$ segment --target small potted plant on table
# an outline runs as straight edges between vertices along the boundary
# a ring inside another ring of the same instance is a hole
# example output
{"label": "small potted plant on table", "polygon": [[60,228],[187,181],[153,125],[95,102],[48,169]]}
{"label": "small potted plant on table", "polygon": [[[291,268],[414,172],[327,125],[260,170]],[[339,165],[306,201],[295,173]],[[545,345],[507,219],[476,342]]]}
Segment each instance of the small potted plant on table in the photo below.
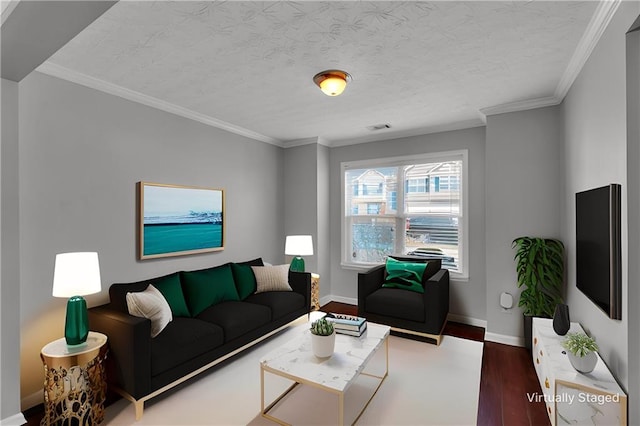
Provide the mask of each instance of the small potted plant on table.
{"label": "small potted plant on table", "polygon": [[595,339],[583,333],[569,333],[562,343],[562,346],[568,351],[567,354],[572,366],[578,371],[585,374],[593,371],[597,363],[597,357],[596,353],[599,348],[595,341]]}
{"label": "small potted plant on table", "polygon": [[333,354],[335,345],[335,330],[333,324],[324,317],[312,322],[310,330],[312,335],[312,348],[314,355],[320,358],[325,358],[329,357]]}

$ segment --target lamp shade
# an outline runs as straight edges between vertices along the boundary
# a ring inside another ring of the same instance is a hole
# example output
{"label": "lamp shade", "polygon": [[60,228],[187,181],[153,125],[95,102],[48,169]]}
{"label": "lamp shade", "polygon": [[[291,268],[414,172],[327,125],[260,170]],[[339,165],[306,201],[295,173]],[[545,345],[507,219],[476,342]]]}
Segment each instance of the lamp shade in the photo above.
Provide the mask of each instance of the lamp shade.
{"label": "lamp shade", "polygon": [[56,254],[53,284],[53,297],[64,297],[81,296],[101,292],[101,282],[98,255],[96,252],[76,252],[72,253]]}
{"label": "lamp shade", "polygon": [[313,255],[313,250],[312,235],[291,235],[286,237],[285,250],[285,255],[304,256]]}

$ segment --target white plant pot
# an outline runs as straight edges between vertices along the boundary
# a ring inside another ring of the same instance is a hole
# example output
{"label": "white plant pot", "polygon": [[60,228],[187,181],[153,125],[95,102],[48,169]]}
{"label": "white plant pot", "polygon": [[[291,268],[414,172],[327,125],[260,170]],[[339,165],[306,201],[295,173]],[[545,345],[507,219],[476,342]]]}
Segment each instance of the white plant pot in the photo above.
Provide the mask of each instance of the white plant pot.
{"label": "white plant pot", "polygon": [[315,356],[322,358],[326,358],[332,356],[334,351],[335,343],[335,334],[336,336],[335,329],[332,334],[328,336],[322,336],[311,333],[312,350]]}
{"label": "white plant pot", "polygon": [[595,352],[591,352],[583,357],[579,357],[567,351],[567,354],[572,365],[576,370],[582,373],[589,373],[593,371],[597,363],[597,356]]}

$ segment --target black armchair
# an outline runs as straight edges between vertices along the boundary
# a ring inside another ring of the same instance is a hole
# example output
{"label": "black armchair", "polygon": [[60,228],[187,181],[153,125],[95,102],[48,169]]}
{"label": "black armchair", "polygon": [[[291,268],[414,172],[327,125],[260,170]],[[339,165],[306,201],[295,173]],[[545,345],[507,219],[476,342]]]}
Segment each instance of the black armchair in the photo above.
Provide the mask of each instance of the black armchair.
{"label": "black armchair", "polygon": [[[433,339],[439,346],[447,319],[449,308],[449,271],[441,268],[441,260],[430,260],[424,274],[428,277],[424,282],[424,294],[400,288],[388,288],[382,287],[386,274],[385,265],[377,266],[366,272],[358,274],[358,315],[370,321],[388,325],[395,331],[422,336]],[[406,258],[401,260],[410,260]]]}

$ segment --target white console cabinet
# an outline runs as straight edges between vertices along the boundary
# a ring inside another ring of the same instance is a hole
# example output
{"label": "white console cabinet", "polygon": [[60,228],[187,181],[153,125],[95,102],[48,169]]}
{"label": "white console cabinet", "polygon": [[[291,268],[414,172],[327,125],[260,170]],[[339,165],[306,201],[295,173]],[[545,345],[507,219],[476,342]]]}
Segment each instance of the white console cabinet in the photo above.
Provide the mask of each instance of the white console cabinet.
{"label": "white console cabinet", "polygon": [[[533,318],[532,335],[532,358],[542,390],[542,395],[528,395],[529,400],[544,401],[552,425],[627,425],[627,397],[598,354],[597,365],[593,372],[586,374],[579,373],[572,366],[561,343],[565,336],[559,336],[554,332],[551,319]],[[579,323],[571,323],[570,332],[584,332]]]}

